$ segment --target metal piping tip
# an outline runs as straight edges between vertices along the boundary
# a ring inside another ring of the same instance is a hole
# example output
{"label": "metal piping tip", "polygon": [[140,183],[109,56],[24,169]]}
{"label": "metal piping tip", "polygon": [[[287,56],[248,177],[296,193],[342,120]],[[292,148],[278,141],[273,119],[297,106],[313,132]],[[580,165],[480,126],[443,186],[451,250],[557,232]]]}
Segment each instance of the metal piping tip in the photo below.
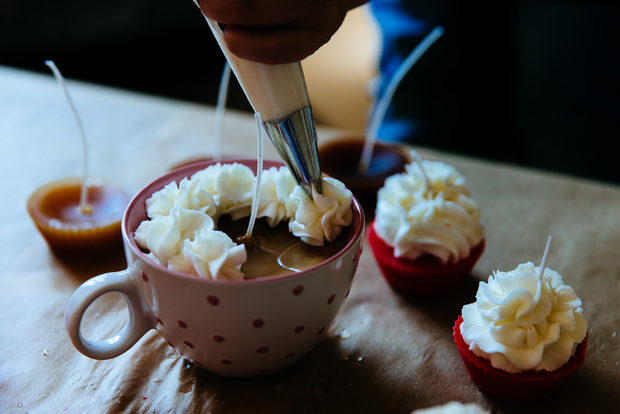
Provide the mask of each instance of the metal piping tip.
{"label": "metal piping tip", "polygon": [[307,194],[312,198],[312,185],[322,195],[322,189],[321,170],[319,160],[316,135],[311,107],[307,106],[282,118],[263,122],[263,126],[279,154],[299,184],[303,186]]}

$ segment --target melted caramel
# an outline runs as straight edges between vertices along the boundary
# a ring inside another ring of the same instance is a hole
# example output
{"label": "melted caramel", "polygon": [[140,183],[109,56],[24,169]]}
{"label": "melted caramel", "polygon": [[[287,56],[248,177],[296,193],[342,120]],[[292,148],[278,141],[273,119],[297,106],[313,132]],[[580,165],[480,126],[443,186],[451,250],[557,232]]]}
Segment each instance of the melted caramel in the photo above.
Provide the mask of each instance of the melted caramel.
{"label": "melted caramel", "polygon": [[322,169],[327,174],[343,182],[366,208],[374,210],[377,192],[383,185],[386,178],[394,174],[404,171],[405,165],[409,162],[409,158],[402,148],[396,145],[392,145],[376,142],[368,170],[364,173],[360,172],[358,167],[364,144],[364,138],[349,137],[351,138],[342,138],[328,142],[319,148],[319,156]]}
{"label": "melted caramel", "polygon": [[79,205],[81,183],[70,182],[65,185],[58,186],[40,198],[37,208],[50,224],[57,228],[67,227],[72,228],[93,228],[119,221],[122,216],[127,203],[126,196],[117,190],[101,186],[89,186],[87,193],[89,212],[82,212]]}
{"label": "melted caramel", "polygon": [[[339,236],[332,242],[327,242],[321,247],[312,246],[305,243],[290,233],[288,229],[288,223],[283,223],[271,228],[265,219],[260,219],[256,221],[252,237],[252,244],[246,244],[247,260],[241,267],[246,279],[287,274],[294,272],[298,272],[318,264],[328,259],[344,248],[348,240],[349,228],[345,228]],[[247,218],[236,221],[232,221],[227,215],[219,219],[218,229],[228,234],[234,241],[245,235],[248,222]]]}
{"label": "melted caramel", "polygon": [[40,188],[29,198],[27,207],[29,213],[39,230],[55,253],[67,254],[88,251],[95,252],[101,249],[121,246],[120,222],[129,199],[125,193],[112,187],[93,185],[89,186],[87,198],[89,210],[83,211],[80,207],[80,194],[81,184],[80,180],[69,179],[51,183]]}

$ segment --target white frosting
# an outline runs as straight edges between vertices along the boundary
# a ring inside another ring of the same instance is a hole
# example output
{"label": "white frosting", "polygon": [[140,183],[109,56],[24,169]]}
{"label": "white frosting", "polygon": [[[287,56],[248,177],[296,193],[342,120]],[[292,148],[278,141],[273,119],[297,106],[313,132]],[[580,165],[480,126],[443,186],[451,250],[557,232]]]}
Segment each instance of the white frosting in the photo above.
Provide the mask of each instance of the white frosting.
{"label": "white frosting", "polygon": [[289,199],[288,209],[291,213],[291,221],[289,221],[289,230],[307,244],[318,246],[323,246],[325,241],[333,241],[339,234],[343,226],[348,226],[352,220],[352,212],[350,207],[352,199],[352,193],[340,181],[326,176],[323,180],[323,195],[319,194],[313,186],[312,199],[307,195],[301,186],[296,187]]}
{"label": "white frosting", "polygon": [[135,232],[135,238],[137,243],[142,247],[148,248],[152,254],[156,256],[161,264],[167,265],[168,261],[174,256],[178,255],[182,247],[183,240],[188,239],[193,239],[196,233],[203,230],[210,230],[214,228],[214,224],[211,217],[199,211],[177,207],[170,210],[169,215],[158,215],[154,216],[148,221],[143,221]]}
{"label": "white frosting", "polygon": [[242,264],[246,261],[247,257],[244,245],[238,245],[227,235],[223,232],[215,230],[207,231],[199,231],[193,239],[187,239],[183,240],[182,247],[180,254],[170,259],[167,266],[172,269],[187,273],[196,273],[199,277],[215,279],[223,279],[238,280],[243,279],[243,274],[240,269]]}
{"label": "white frosting", "polygon": [[418,414],[486,414],[490,411],[483,410],[479,405],[472,403],[465,404],[457,401],[453,401],[448,403],[428,408],[420,409],[415,410],[413,413]]}
{"label": "white frosting", "polygon": [[430,188],[427,188],[426,181],[418,165],[413,163],[407,165],[404,173],[394,175],[387,178],[383,187],[379,191],[374,226],[376,232],[385,242],[394,248],[395,257],[405,257],[413,260],[424,254],[431,254],[440,259],[442,263],[454,263],[469,256],[470,250],[483,239],[484,229],[480,209],[472,197],[463,177],[454,167],[441,162],[423,161],[424,168],[430,181]]}
{"label": "white frosting", "polygon": [[213,215],[216,222],[218,217],[225,214],[230,214],[233,219],[237,219],[249,215],[251,206],[252,196],[252,191],[256,181],[255,177],[251,169],[244,165],[238,163],[224,164],[217,163],[208,167],[203,170],[198,172],[192,177],[192,181],[197,180],[205,191],[213,196],[217,209],[216,213]]}
{"label": "white frosting", "polygon": [[185,178],[179,183],[179,187],[174,181],[170,183],[157,193],[157,196],[150,197],[146,202],[147,210],[147,214],[151,217],[159,215],[168,215],[170,211],[176,208],[182,208],[196,210],[213,216],[216,212],[216,204],[214,199],[210,193],[205,191],[198,180],[190,180]]}
{"label": "white frosting", "polygon": [[265,217],[271,227],[275,226],[282,221],[288,219],[291,215],[287,208],[289,199],[297,184],[294,178],[290,172],[286,167],[272,168],[263,171],[262,176],[257,217]]}
{"label": "white frosting", "polygon": [[555,371],[569,360],[578,345],[585,338],[587,326],[582,307],[582,302],[571,287],[563,283],[561,274],[546,267],[542,280],[538,281],[538,273],[540,269],[530,262],[519,266],[511,272],[497,272],[490,276],[487,283],[481,281],[476,297],[477,301],[464,306],[462,312],[463,322],[460,327],[463,338],[474,354],[489,360],[493,367],[512,373],[533,370]]}
{"label": "white frosting", "polygon": [[[223,165],[218,163],[196,173],[190,179],[184,178],[177,187],[174,181],[152,195],[146,202],[147,214],[150,219],[143,221],[135,232],[135,239],[139,246],[150,251],[151,257],[168,268],[211,279],[240,279],[244,277],[240,269],[247,257],[244,245],[237,245],[223,232],[216,230],[218,217],[228,213],[234,220],[249,215],[256,178],[248,167],[237,163]],[[325,240],[332,241],[337,237],[343,226],[351,225],[352,217],[351,203],[352,195],[340,181],[326,177],[323,182],[323,195],[313,191],[313,199],[309,198],[285,167],[277,168],[273,167],[263,172],[258,210],[258,217],[265,217],[271,227],[285,220],[289,220],[289,230],[309,245],[323,246]]]}

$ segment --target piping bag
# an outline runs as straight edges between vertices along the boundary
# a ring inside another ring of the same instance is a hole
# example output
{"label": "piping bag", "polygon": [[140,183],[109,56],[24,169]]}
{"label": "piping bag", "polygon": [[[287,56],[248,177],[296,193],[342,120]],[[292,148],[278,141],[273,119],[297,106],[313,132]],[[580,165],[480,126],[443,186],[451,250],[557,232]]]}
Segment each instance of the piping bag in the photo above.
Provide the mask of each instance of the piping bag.
{"label": "piping bag", "polygon": [[254,111],[260,113],[264,128],[280,156],[298,182],[311,198],[313,185],[319,193],[322,193],[321,169],[319,162],[316,133],[312,111],[301,64],[300,62],[271,65],[250,61],[232,54],[225,44],[221,28],[217,22],[205,17],[218,43],[230,65]]}

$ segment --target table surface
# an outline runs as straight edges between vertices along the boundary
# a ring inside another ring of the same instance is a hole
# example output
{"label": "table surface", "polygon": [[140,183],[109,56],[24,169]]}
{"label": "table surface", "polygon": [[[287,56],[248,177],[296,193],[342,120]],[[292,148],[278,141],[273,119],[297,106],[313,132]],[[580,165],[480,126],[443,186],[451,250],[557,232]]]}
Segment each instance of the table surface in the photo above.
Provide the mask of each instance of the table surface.
{"label": "table surface", "polygon": [[[243,379],[224,378],[199,370],[174,352],[154,329],[127,352],[112,360],[94,361],[75,351],[65,331],[63,317],[66,302],[76,287],[92,276],[126,266],[122,253],[103,260],[64,262],[54,257],[26,213],[26,200],[37,187],[53,180],[81,174],[81,146],[77,129],[60,89],[53,78],[0,66],[0,174],[4,179],[0,189],[0,227],[0,413],[96,412],[379,412],[402,413],[451,401],[475,402],[492,412],[588,412],[620,407],[620,337],[620,313],[616,302],[620,292],[620,187],[421,149],[422,157],[448,162],[464,174],[485,219],[487,249],[471,275],[459,289],[442,297],[412,301],[395,294],[382,279],[369,247],[365,246],[350,294],[329,333],[314,351],[287,370],[259,378]],[[560,391],[544,401],[526,406],[513,406],[488,399],[472,385],[451,337],[452,326],[463,305],[474,301],[478,283],[497,269],[510,270],[525,261],[539,262],[548,236],[555,237],[547,265],[560,272],[581,298],[589,325],[588,354],[585,362]],[[67,81],[88,135],[90,172],[133,193],[180,161],[213,153],[210,138],[213,108],[76,82]],[[255,156],[255,124],[248,114],[228,112],[224,122],[224,155]],[[127,314],[121,299],[105,296],[90,308],[88,318],[112,332],[121,328]],[[343,132],[319,128],[321,143]],[[266,157],[278,159],[271,145],[266,144]]]}

